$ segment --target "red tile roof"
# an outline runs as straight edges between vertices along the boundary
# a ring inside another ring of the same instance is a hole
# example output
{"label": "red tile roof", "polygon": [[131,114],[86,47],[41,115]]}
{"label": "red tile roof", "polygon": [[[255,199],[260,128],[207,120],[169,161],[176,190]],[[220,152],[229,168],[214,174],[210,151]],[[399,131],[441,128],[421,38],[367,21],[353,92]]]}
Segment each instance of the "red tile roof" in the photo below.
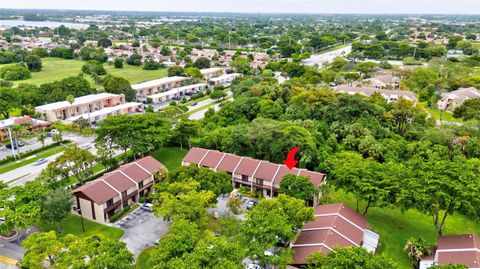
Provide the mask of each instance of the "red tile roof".
{"label": "red tile roof", "polygon": [[439,265],[454,264],[463,264],[471,268],[480,268],[480,237],[476,235],[470,234],[466,234],[464,235],[458,235],[442,236],[438,238],[438,244],[436,254],[437,261]]}
{"label": "red tile roof", "polygon": [[113,172],[106,174],[98,179],[98,180],[102,180],[110,185],[116,190],[120,192],[126,191],[130,188],[135,187],[135,183],[133,182],[129,179],[123,174],[118,171],[113,171]]}
{"label": "red tile roof", "polygon": [[194,147],[195,148],[191,148],[184,158],[183,161],[185,162],[199,164],[200,162],[206,154],[208,150]]}
{"label": "red tile roof", "polygon": [[135,161],[133,162],[136,163],[146,170],[153,174],[153,173],[157,172],[161,169],[165,167],[165,166],[154,158],[150,156],[148,156]]}
{"label": "red tile roof", "polygon": [[254,177],[257,178],[270,181],[275,177],[275,175],[279,169],[280,165],[271,163],[270,162],[262,161],[255,174]]}
{"label": "red tile roof", "polygon": [[[306,224],[301,231],[299,236],[292,246],[294,253],[294,264],[305,264],[305,258],[311,254],[319,251],[325,254],[335,247],[357,246],[361,246],[364,238],[364,233],[367,223],[365,217],[343,204],[329,204],[325,205],[320,205],[315,208],[315,213],[316,219]],[[305,248],[307,244],[310,248]]]}
{"label": "red tile roof", "polygon": [[240,157],[236,155],[227,153],[223,159],[219,164],[217,168],[219,170],[225,171],[230,173],[234,173],[233,172],[237,166],[241,158],[242,157]]}
{"label": "red tile roof", "polygon": [[118,192],[117,192],[112,188],[102,181],[94,181],[92,182],[86,183],[86,184],[78,188],[73,191],[74,194],[80,192],[82,193],[95,203],[100,205],[113,198],[117,196],[118,196]]}
{"label": "red tile roof", "polygon": [[150,177],[152,175],[146,171],[142,169],[139,169],[139,166],[135,163],[130,163],[130,164],[120,167],[118,170],[122,172],[130,178],[137,182],[138,183]]}
{"label": "red tile roof", "polygon": [[199,164],[202,166],[210,167],[213,168],[217,167],[217,166],[222,159],[225,154],[218,151],[212,150],[211,150],[207,152],[207,153],[203,158]]}

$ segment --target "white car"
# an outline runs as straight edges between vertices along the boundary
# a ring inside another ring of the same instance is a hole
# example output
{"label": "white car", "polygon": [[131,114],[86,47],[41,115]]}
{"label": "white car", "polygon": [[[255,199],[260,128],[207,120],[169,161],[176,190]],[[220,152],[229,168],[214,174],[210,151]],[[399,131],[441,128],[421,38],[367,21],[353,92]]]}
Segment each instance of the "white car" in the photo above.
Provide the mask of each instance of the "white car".
{"label": "white car", "polygon": [[152,211],[152,208],[153,204],[151,203],[145,203],[141,205],[141,209],[148,211]]}
{"label": "white car", "polygon": [[248,264],[246,267],[246,269],[263,269],[262,267],[256,264]]}

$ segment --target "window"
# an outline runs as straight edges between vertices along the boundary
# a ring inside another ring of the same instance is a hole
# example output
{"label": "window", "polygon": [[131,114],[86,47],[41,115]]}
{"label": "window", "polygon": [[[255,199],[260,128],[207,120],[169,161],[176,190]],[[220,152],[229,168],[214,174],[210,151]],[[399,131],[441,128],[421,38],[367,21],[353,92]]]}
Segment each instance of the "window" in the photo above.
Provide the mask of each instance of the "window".
{"label": "window", "polygon": [[247,182],[248,182],[248,176],[244,175],[242,175],[242,181]]}
{"label": "window", "polygon": [[138,183],[138,187],[141,188],[144,186],[143,181],[142,181]]}
{"label": "window", "polygon": [[257,179],[256,182],[257,185],[265,185],[263,183],[263,179]]}
{"label": "window", "polygon": [[113,199],[111,199],[107,201],[107,207],[114,205],[113,204]]}
{"label": "window", "polygon": [[122,193],[122,197],[126,197],[127,195],[127,191],[123,191]]}

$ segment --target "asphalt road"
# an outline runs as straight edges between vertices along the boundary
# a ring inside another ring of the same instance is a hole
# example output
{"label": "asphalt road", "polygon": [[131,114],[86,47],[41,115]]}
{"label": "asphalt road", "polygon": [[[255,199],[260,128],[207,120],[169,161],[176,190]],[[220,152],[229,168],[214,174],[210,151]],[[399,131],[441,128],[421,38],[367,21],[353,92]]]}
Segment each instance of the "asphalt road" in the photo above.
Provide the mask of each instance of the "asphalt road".
{"label": "asphalt road", "polygon": [[302,63],[306,65],[311,66],[317,63],[319,67],[322,67],[325,63],[332,62],[332,61],[335,57],[347,55],[352,52],[352,45],[347,45],[349,46],[345,47],[331,51],[326,52],[324,53],[312,55],[309,59],[302,61]]}
{"label": "asphalt road", "polygon": [[[63,153],[59,153],[46,158],[48,162],[37,166],[30,164],[20,167],[14,170],[10,171],[6,173],[0,174],[0,181],[5,182],[15,181],[8,185],[11,187],[22,185],[29,181],[33,180],[40,174],[42,170],[46,168],[50,162],[54,160]],[[89,150],[94,154],[96,154],[96,149],[93,144],[94,140],[94,137],[86,137],[75,135],[64,135],[64,139],[71,140],[79,146],[90,145]]]}
{"label": "asphalt road", "polygon": [[[220,104],[222,103],[218,103],[213,106],[208,107],[199,111],[192,113],[189,117],[190,120],[195,120],[202,119],[209,108],[213,107],[214,110],[217,111],[220,109]],[[208,99],[201,102],[200,102],[195,106],[191,106],[189,107],[189,111],[191,111],[200,107],[202,107],[216,102],[216,100]],[[227,92],[227,96],[226,98],[231,96],[234,94],[230,91]],[[227,99],[226,101],[233,100],[231,99]]]}

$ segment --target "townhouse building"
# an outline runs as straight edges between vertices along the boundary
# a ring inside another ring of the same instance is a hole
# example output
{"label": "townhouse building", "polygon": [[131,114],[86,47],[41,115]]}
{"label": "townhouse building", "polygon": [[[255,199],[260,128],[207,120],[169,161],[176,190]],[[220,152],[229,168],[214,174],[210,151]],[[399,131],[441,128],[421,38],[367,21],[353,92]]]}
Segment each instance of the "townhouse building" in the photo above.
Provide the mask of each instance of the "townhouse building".
{"label": "townhouse building", "polygon": [[242,76],[242,74],[238,73],[234,73],[230,74],[226,74],[218,77],[214,77],[209,79],[209,84],[213,86],[215,85],[219,85],[230,84],[234,79]]}
{"label": "townhouse building", "polygon": [[432,255],[421,258],[419,269],[426,269],[435,266],[439,266],[453,264],[465,265],[470,269],[476,269],[480,268],[480,236],[473,234],[466,234],[462,235],[456,235],[440,236],[437,241],[437,246],[433,248]]}
{"label": "townhouse building", "polygon": [[[198,92],[202,92],[206,90],[208,86],[204,83],[196,83],[198,84],[194,84],[176,88],[163,92],[157,93],[149,96],[147,97],[151,98],[153,103],[156,103],[165,102],[169,100],[173,100],[177,99],[179,100],[185,97],[193,95],[193,94]],[[139,98],[139,100],[142,100],[147,98]]]}
{"label": "townhouse building", "polygon": [[143,104],[134,102],[125,103],[125,95],[121,94],[101,93],[99,94],[93,94],[75,98],[73,102],[63,101],[57,102],[35,107],[35,111],[39,113],[47,120],[51,122],[59,121],[72,122],[81,118],[90,120],[88,122],[100,121],[109,116],[125,114],[142,111],[143,107]]}
{"label": "townhouse building", "polygon": [[154,80],[144,82],[137,84],[132,85],[132,89],[136,91],[137,96],[144,98],[148,96],[163,92],[189,84],[190,78],[186,77],[178,76],[174,76],[172,77],[166,77]]}
{"label": "townhouse building", "polygon": [[339,93],[344,93],[352,95],[358,94],[363,95],[369,97],[375,93],[379,93],[387,102],[397,102],[401,98],[411,101],[415,103],[419,100],[414,93],[410,91],[398,90],[389,90],[370,87],[355,87],[345,86],[341,85],[343,86],[338,86],[333,88],[333,90]]}
{"label": "townhouse building", "polygon": [[200,71],[203,76],[207,81],[212,78],[224,75],[226,74],[226,68],[220,67],[211,67],[213,68],[201,69]]}
{"label": "townhouse building", "polygon": [[75,198],[73,214],[80,214],[84,217],[100,223],[108,223],[109,219],[118,212],[128,206],[138,202],[140,197],[144,196],[153,191],[153,184],[161,179],[156,174],[166,167],[152,157],[148,156],[122,166],[119,168],[79,187],[71,192]]}
{"label": "townhouse building", "polygon": [[[192,164],[211,169],[215,171],[224,171],[231,175],[233,185],[238,188],[243,186],[249,188],[253,191],[261,192],[266,197],[276,197],[280,188],[280,183],[286,175],[293,174],[299,176],[305,176],[309,178],[314,186],[317,187],[324,183],[326,179],[326,175],[322,173],[297,168],[289,169],[284,165],[276,164],[263,160],[259,160],[247,157],[243,157],[228,153],[224,153],[219,151],[193,147],[186,155],[182,161],[182,166],[187,166]],[[319,197],[313,197],[311,204],[315,204]]]}

